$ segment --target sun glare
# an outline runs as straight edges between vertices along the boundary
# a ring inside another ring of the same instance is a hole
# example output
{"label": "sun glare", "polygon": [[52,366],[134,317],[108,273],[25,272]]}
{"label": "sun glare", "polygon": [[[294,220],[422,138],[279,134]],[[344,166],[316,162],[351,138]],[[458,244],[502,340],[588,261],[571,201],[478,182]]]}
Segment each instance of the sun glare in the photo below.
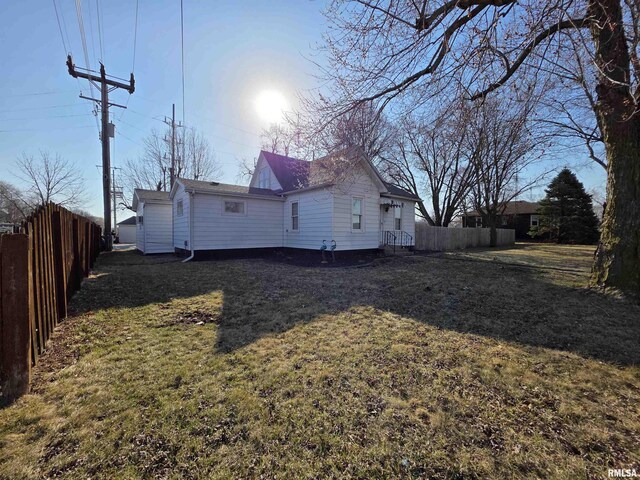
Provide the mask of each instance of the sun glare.
{"label": "sun glare", "polygon": [[266,90],[259,93],[255,102],[256,111],[261,120],[269,124],[279,123],[284,120],[284,114],[288,107],[288,102],[282,93],[276,90]]}

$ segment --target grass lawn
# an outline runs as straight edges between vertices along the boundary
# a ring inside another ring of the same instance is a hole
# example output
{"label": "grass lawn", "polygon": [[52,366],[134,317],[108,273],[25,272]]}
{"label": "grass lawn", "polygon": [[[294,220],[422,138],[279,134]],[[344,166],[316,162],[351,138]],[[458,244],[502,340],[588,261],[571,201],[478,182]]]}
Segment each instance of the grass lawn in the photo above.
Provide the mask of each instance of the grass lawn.
{"label": "grass lawn", "polygon": [[74,316],[62,323],[36,369],[33,392],[0,412],[0,478],[502,478],[607,478],[607,468],[640,468],[640,307],[577,286],[586,282],[588,250],[581,247],[521,247],[517,248],[379,260],[363,268],[307,268],[259,260],[233,260],[182,264],[171,257],[142,257],[133,252],[115,252],[101,256],[93,275],[74,299]]}

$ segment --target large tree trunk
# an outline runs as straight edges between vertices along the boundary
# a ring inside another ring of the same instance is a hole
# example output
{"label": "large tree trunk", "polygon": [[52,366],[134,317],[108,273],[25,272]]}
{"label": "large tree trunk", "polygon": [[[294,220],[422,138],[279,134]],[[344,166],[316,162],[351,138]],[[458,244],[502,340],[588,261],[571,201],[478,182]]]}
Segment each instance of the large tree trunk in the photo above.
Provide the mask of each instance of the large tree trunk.
{"label": "large tree trunk", "polygon": [[630,58],[622,24],[622,13],[620,0],[590,0],[588,13],[595,20],[590,27],[596,50],[596,65],[605,74],[600,76],[597,88],[598,99],[597,112],[602,127],[608,162],[607,201],[599,244],[596,253],[592,274],[592,282],[597,285],[619,289],[634,296],[640,296],[640,123],[630,87]]}

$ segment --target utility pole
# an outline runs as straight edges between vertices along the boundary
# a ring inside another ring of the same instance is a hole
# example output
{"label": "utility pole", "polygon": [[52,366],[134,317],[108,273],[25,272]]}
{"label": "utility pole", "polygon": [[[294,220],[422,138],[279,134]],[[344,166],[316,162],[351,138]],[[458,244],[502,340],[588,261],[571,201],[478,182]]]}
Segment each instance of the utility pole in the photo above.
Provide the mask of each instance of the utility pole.
{"label": "utility pole", "polygon": [[89,97],[79,96],[82,98],[88,99],[100,104],[101,110],[102,127],[101,131],[102,153],[103,191],[104,215],[105,250],[111,251],[113,239],[111,235],[112,228],[111,221],[111,174],[109,137],[110,139],[109,106],[116,106],[122,108],[127,107],[113,103],[109,103],[108,96],[109,92],[119,88],[123,89],[133,94],[135,90],[135,82],[133,73],[131,73],[129,83],[127,84],[107,77],[104,65],[100,63],[100,69],[99,76],[90,70],[78,71],[72,61],[71,55],[68,55],[66,64],[70,75],[75,78],[83,78],[88,80],[101,90],[101,96],[100,100]]}
{"label": "utility pole", "polygon": [[171,131],[171,135],[170,139],[165,138],[164,140],[170,144],[170,155],[171,165],[169,170],[170,174],[170,184],[169,191],[173,186],[174,182],[176,178],[176,160],[180,160],[182,158],[176,155],[176,147],[180,140],[176,140],[176,127],[183,127],[180,123],[176,125],[175,118],[175,104],[172,104],[172,116],[169,120],[166,116],[163,122],[170,127]]}
{"label": "utility pole", "polygon": [[122,197],[123,193],[122,190],[118,190],[116,179],[116,170],[121,170],[121,167],[112,167],[112,191],[113,213],[113,227],[115,231],[117,224],[117,199]]}

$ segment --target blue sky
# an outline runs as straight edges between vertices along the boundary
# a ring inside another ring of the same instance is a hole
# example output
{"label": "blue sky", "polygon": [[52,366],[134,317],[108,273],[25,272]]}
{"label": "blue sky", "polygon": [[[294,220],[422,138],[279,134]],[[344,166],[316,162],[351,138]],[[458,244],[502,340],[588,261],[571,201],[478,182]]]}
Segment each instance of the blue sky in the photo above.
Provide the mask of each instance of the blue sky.
{"label": "blue sky", "polygon": [[[198,128],[209,140],[223,169],[222,181],[236,184],[239,160],[256,158],[260,147],[260,132],[267,124],[255,112],[255,98],[264,90],[280,90],[294,109],[297,91],[304,93],[318,86],[313,74],[315,67],[310,60],[327,26],[322,12],[324,0],[256,1],[206,1],[184,0],[185,18],[185,97],[186,125]],[[86,180],[90,196],[86,209],[99,216],[102,211],[100,170],[95,166],[101,162],[101,150],[91,102],[77,98],[81,89],[86,96],[91,93],[86,81],[79,82],[67,74],[65,53],[52,0],[3,1],[0,61],[0,178],[21,185],[13,175],[15,159],[21,154],[37,155],[40,149],[60,154],[78,165]],[[162,129],[161,119],[171,114],[171,104],[176,103],[177,119],[182,120],[180,1],[139,0],[136,58],[133,66],[133,50],[136,0],[100,0],[100,20],[103,31],[103,55],[100,50],[96,0],[82,0],[83,15],[91,66],[96,69],[102,57],[109,74],[127,78],[133,67],[136,79],[136,91],[128,100],[128,110],[112,108],[112,121],[116,124],[117,134],[112,146],[112,164],[121,167],[126,159],[138,157],[142,152],[142,140],[153,128]],[[67,50],[72,52],[76,65],[84,66],[85,62],[74,0],[57,0]],[[604,190],[604,173],[600,167],[590,165],[577,171],[587,188]],[[557,160],[559,168],[587,160],[580,149],[568,152],[565,148]],[[120,91],[112,94],[111,101],[127,103],[128,94]],[[539,190],[523,197],[533,199],[542,195]]]}
{"label": "blue sky", "polygon": [[[236,183],[239,159],[257,157],[260,145],[259,133],[267,125],[255,114],[255,98],[262,90],[279,90],[295,107],[296,93],[314,89],[313,64],[309,61],[325,27],[321,1],[218,1],[212,2],[185,0],[185,123],[202,131],[211,143],[224,170],[222,181]],[[85,96],[91,93],[86,81],[79,82],[69,76],[65,64],[65,53],[52,0],[3,1],[0,35],[2,75],[0,81],[0,178],[19,185],[20,181],[12,176],[15,160],[22,153],[37,155],[40,149],[59,153],[80,167],[91,192],[88,210],[98,215],[101,211],[101,177],[96,165],[101,163],[101,150],[91,102],[77,98],[81,88]],[[129,98],[127,111],[112,107],[111,115],[118,131],[112,149],[112,163],[118,167],[128,158],[136,158],[142,151],[142,140],[152,128],[163,128],[160,119],[171,114],[171,104],[176,102],[176,116],[182,120],[180,1],[139,0],[136,58],[135,62],[136,92]],[[82,9],[90,62],[95,69],[101,57],[109,74],[127,78],[132,69],[136,1],[132,0],[102,0],[100,20],[103,30],[103,56],[100,51],[96,0],[83,0]],[[85,62],[74,0],[56,0],[70,50],[77,66],[84,66]],[[128,96],[127,92],[114,92],[109,100],[125,104]]]}

